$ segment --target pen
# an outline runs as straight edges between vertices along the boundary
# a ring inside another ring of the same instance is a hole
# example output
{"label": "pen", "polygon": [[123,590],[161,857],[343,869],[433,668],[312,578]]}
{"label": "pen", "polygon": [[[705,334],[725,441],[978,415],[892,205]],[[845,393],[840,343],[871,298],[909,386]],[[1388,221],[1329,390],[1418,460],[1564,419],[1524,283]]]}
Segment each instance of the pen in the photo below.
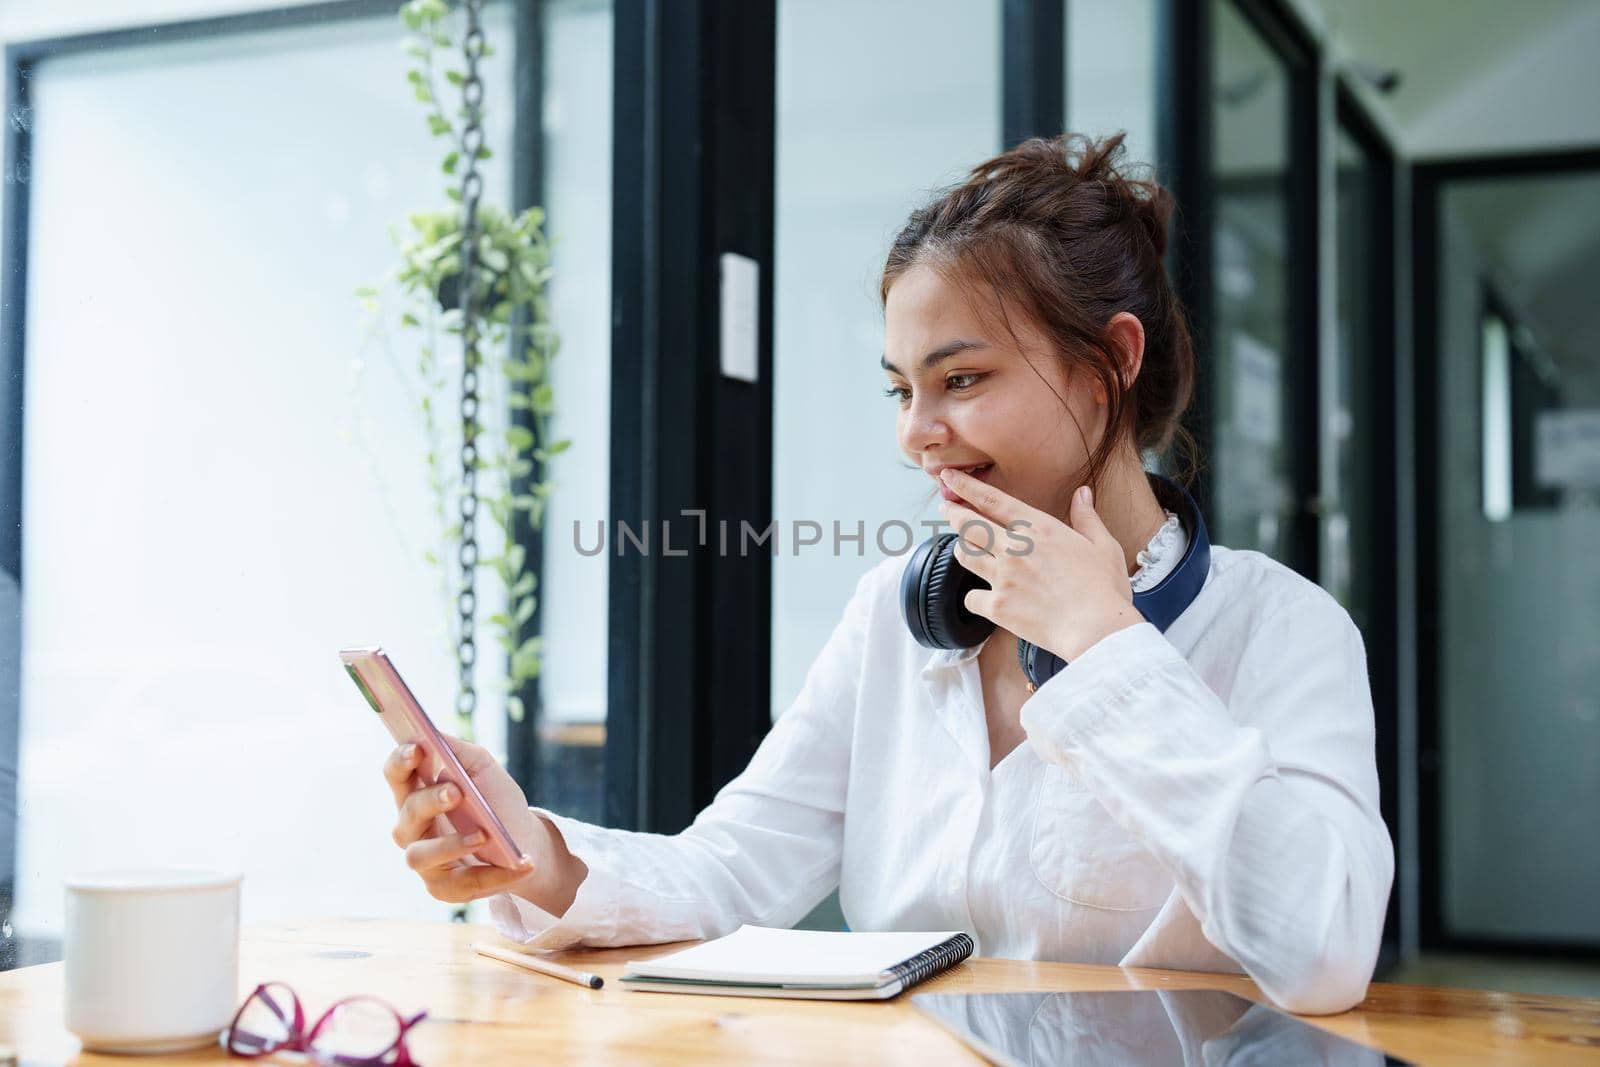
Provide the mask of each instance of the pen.
{"label": "pen", "polygon": [[471,947],[481,955],[522,968],[558,978],[594,989],[600,989],[603,985],[603,980],[600,976],[554,963],[533,955],[475,943]]}

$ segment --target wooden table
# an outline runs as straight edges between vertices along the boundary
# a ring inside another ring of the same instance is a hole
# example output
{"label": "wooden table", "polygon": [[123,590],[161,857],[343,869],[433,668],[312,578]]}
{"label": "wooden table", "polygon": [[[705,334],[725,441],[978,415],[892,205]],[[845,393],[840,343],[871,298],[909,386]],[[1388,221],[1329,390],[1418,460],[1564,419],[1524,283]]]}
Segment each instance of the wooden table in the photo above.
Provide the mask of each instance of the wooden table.
{"label": "wooden table", "polygon": [[[556,958],[604,975],[608,985],[598,992],[520,970],[474,955],[469,942],[496,940],[488,927],[392,921],[327,920],[246,927],[241,953],[241,995],[263,980],[279,979],[294,988],[312,1017],[335,999],[355,993],[376,994],[405,1012],[426,1009],[430,1018],[413,1032],[408,1046],[425,1067],[535,1062],[601,1064],[810,1063],[917,1064],[981,1062],[945,1031],[913,1009],[908,994],[889,1002],[813,1002],[632,992],[614,983],[626,960],[663,954],[680,946],[569,952]],[[1600,1000],[1375,984],[1358,1011],[1307,1021],[1421,1064],[1600,1064]],[[0,1041],[19,1053],[19,1067],[68,1064],[140,1067],[145,1064],[233,1062],[218,1048],[172,1057],[133,1058],[84,1054],[62,1023],[62,964],[53,963],[0,974]],[[1220,988],[1261,1000],[1253,983],[1239,976],[973,958],[916,990],[944,992]]]}

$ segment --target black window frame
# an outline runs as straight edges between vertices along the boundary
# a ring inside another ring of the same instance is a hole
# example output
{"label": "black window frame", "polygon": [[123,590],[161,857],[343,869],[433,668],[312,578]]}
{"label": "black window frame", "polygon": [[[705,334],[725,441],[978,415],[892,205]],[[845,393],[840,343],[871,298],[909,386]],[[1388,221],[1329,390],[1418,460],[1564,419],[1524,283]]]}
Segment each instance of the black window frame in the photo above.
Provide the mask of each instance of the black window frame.
{"label": "black window frame", "polygon": [[[617,0],[615,7],[615,93],[613,183],[612,519],[671,529],[673,546],[690,546],[681,558],[628,550],[611,556],[608,706],[604,810],[607,825],[672,833],[687,826],[723,784],[743,770],[770,726],[771,556],[762,551],[713,558],[720,522],[763,529],[772,521],[772,336],[777,12],[775,0]],[[731,379],[720,370],[720,254],[746,255],[760,266],[757,381]],[[699,544],[700,520],[688,512],[703,512],[707,544]]]}
{"label": "black window frame", "polygon": [[[1285,426],[1293,437],[1289,470],[1296,507],[1291,517],[1293,558],[1281,561],[1315,582],[1320,561],[1319,468],[1321,239],[1318,215],[1323,186],[1317,80],[1324,63],[1322,46],[1283,0],[1214,0],[1233,7],[1281,61],[1288,73],[1289,217],[1290,268],[1288,301]],[[1218,192],[1213,145],[1216,119],[1212,102],[1212,52],[1215,36],[1210,0],[1167,0],[1158,28],[1167,92],[1161,99],[1161,174],[1179,205],[1170,242],[1171,267],[1178,296],[1188,312],[1200,362],[1195,397],[1185,424],[1197,443],[1202,462],[1192,491],[1204,514],[1215,512],[1215,486],[1210,467],[1216,414],[1213,379],[1215,311],[1213,266]]]}

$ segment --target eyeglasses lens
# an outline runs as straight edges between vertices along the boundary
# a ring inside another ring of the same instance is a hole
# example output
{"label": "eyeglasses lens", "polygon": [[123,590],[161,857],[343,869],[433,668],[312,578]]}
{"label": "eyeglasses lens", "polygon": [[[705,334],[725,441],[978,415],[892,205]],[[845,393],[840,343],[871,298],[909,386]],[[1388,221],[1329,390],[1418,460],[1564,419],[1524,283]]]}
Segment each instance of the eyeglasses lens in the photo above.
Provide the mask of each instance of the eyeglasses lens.
{"label": "eyeglasses lens", "polygon": [[310,1051],[313,1057],[323,1063],[355,1064],[376,1061],[394,1046],[399,1036],[399,1022],[393,1010],[378,1001],[357,997],[338,1005],[333,1014],[319,1029]]}
{"label": "eyeglasses lens", "polygon": [[255,993],[242,1010],[228,1038],[228,1049],[246,1054],[269,1051],[289,1042],[294,1020],[294,996],[287,987],[277,984],[270,984]]}

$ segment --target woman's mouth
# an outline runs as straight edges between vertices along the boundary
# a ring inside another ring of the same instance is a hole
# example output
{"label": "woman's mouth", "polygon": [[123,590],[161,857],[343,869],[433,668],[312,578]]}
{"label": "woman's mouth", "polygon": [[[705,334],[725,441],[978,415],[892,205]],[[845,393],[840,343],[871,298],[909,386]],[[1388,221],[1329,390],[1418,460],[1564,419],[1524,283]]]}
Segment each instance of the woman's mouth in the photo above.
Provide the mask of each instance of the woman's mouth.
{"label": "woman's mouth", "polygon": [[[982,481],[987,481],[989,475],[992,470],[993,464],[983,464],[970,468],[956,468]],[[947,501],[954,502],[964,502],[963,498],[955,492],[941,480],[939,484],[942,498]]]}

